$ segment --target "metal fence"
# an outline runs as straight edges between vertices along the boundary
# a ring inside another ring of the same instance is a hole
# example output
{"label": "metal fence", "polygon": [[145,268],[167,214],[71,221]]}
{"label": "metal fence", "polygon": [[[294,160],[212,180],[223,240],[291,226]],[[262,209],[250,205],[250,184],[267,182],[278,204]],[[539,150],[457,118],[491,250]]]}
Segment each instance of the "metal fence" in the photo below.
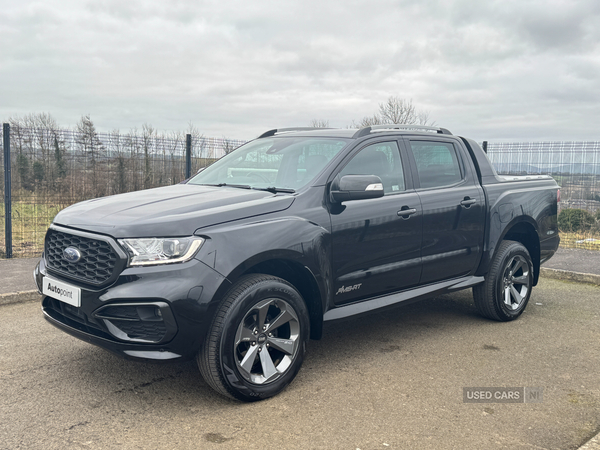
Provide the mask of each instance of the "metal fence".
{"label": "metal fence", "polygon": [[527,174],[547,174],[553,176],[561,187],[561,201],[559,208],[573,208],[584,209],[591,213],[595,213],[600,210],[600,142],[547,142],[525,143],[487,143],[487,152],[489,159],[500,174],[522,175]]}
{"label": "metal fence", "polygon": [[[244,141],[203,137],[198,134],[173,133],[169,135],[161,135],[147,129],[125,133],[96,133],[93,128],[74,131],[15,126],[9,127],[5,124],[0,132],[5,148],[10,134],[10,178],[6,177],[9,161],[4,158],[5,152],[0,152],[0,184],[1,194],[5,201],[0,204],[0,258],[38,256],[42,250],[45,231],[58,211],[81,200],[178,183],[243,143]],[[558,208],[581,208],[593,213],[600,211],[600,142],[541,142],[537,143],[486,143],[488,156],[499,174],[548,174],[553,176],[561,187],[561,202]],[[583,238],[600,241],[595,234]],[[7,203],[12,214],[5,213]]]}
{"label": "metal fence", "polygon": [[[37,256],[41,253],[46,229],[58,211],[78,201],[99,197],[178,183],[214,161],[244,142],[238,140],[211,138],[200,135],[177,133],[162,136],[150,130],[134,131],[125,134],[117,133],[97,133],[91,129],[82,131],[37,129],[14,126],[9,127],[5,124],[2,128],[2,142],[6,144],[10,136],[10,184],[5,183],[8,166],[5,161],[6,147],[2,155],[1,187],[3,200],[0,210],[0,258]],[[7,203],[12,214],[5,214]]]}

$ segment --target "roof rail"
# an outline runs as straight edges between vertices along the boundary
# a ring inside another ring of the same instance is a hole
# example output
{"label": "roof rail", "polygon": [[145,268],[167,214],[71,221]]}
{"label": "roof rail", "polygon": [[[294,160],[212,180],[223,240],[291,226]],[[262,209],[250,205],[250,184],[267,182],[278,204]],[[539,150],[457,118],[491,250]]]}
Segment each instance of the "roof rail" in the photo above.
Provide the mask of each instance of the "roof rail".
{"label": "roof rail", "polygon": [[289,128],[283,128],[268,130],[256,138],[258,139],[271,136],[280,133],[299,131],[304,131],[321,130],[330,129],[332,128],[316,127],[293,127]]}
{"label": "roof rail", "polygon": [[392,130],[396,129],[401,130],[413,130],[417,131],[421,130],[426,131],[434,131],[440,134],[453,135],[450,131],[444,128],[419,125],[403,124],[385,124],[381,125],[374,125],[365,127],[360,129],[354,134],[353,138],[357,138],[365,136],[369,134],[374,131]]}

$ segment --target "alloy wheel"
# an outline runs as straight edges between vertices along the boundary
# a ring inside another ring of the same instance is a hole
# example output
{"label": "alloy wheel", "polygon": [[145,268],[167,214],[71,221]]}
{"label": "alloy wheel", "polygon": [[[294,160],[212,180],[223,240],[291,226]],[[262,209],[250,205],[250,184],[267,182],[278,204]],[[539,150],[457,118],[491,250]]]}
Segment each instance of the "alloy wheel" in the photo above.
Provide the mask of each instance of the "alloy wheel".
{"label": "alloy wheel", "polygon": [[300,326],[298,316],[290,304],[280,299],[269,298],[261,301],[252,307],[246,314],[240,323],[237,330],[234,343],[235,358],[237,367],[241,375],[248,381],[259,385],[272,382],[282,376],[291,365],[298,353]]}
{"label": "alloy wheel", "polygon": [[504,271],[502,281],[502,291],[504,307],[512,311],[516,310],[522,305],[528,294],[531,286],[530,268],[525,258],[520,255],[514,255],[509,261]]}

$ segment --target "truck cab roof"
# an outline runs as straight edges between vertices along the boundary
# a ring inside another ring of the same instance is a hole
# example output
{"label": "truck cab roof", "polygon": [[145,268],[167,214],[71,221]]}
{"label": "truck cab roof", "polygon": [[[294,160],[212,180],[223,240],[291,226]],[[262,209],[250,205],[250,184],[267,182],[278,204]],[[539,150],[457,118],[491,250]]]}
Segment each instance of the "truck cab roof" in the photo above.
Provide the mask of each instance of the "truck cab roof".
{"label": "truck cab roof", "polygon": [[412,135],[416,134],[421,135],[431,135],[432,133],[446,135],[453,135],[450,131],[444,128],[418,125],[394,124],[385,124],[383,125],[376,125],[359,128],[349,128],[345,129],[337,128],[300,127],[272,129],[261,134],[257,139],[268,137],[283,135],[288,136],[292,136],[296,135],[301,136],[330,137],[355,139],[377,133],[387,133],[405,135],[407,134]]}

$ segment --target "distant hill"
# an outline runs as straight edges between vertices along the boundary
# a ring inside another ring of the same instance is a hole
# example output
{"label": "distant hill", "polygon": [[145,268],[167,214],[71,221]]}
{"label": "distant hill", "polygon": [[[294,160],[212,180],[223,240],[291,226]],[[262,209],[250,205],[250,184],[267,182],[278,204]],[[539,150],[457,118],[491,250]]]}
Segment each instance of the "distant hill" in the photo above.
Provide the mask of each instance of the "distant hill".
{"label": "distant hill", "polygon": [[535,165],[527,164],[520,162],[512,163],[508,162],[498,163],[492,161],[492,164],[499,174],[517,174],[522,173],[533,174],[537,174],[590,175],[600,175],[600,164],[587,164],[577,163],[573,164],[551,165],[545,166],[541,168]]}

